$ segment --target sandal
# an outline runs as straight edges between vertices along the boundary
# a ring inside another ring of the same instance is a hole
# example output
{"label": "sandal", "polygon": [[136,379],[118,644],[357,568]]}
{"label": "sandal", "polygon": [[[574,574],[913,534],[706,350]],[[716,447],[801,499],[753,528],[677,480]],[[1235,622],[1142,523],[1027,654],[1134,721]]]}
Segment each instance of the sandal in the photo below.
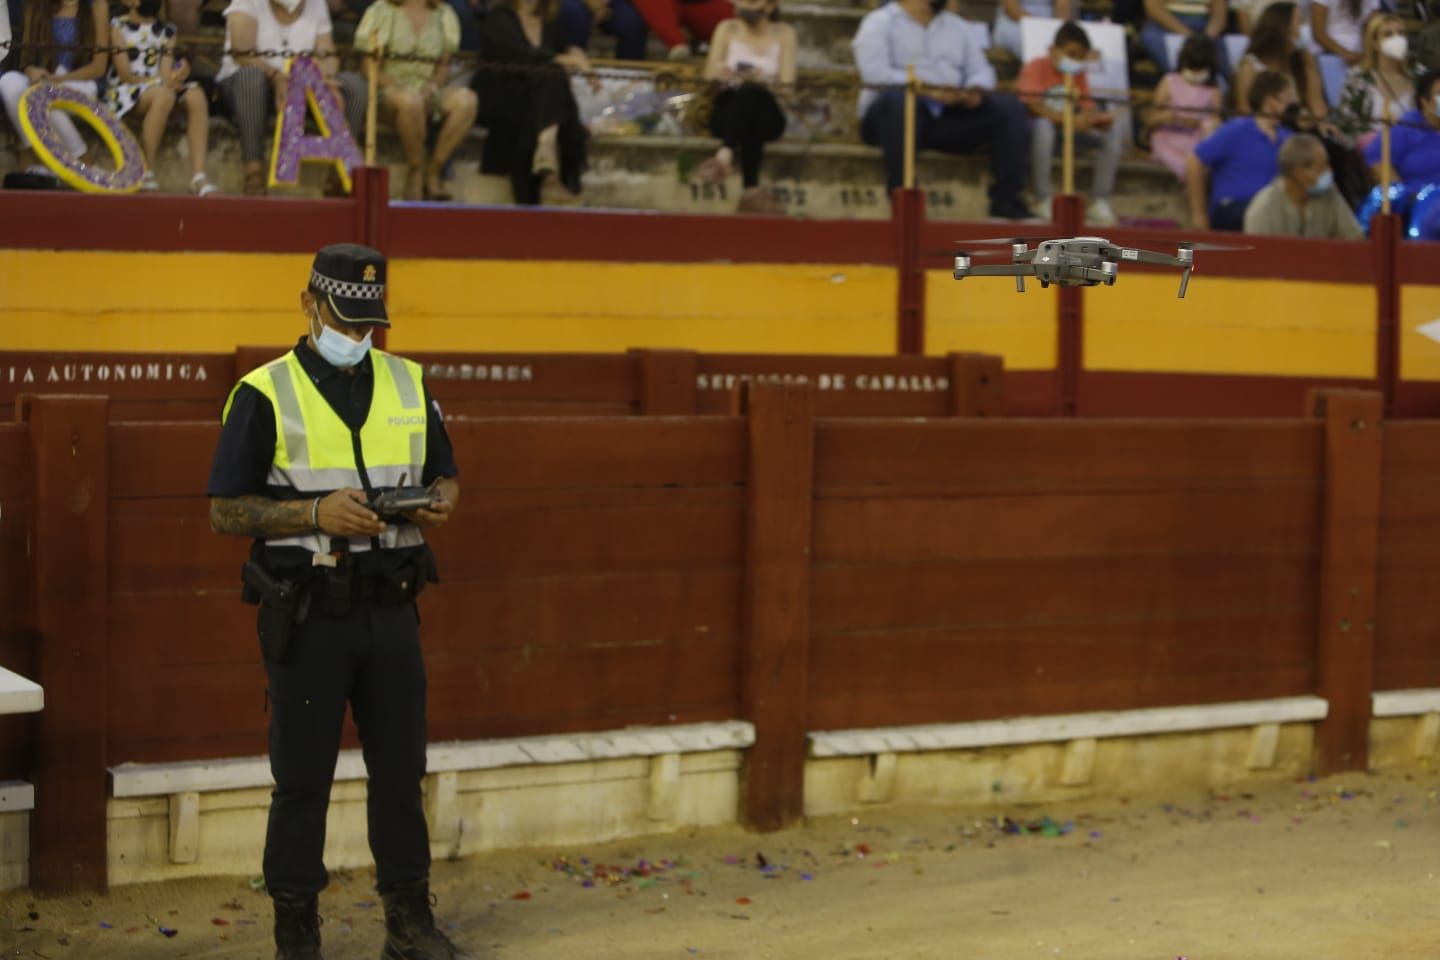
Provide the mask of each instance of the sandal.
{"label": "sandal", "polygon": [[158,179],[154,171],[146,169],[141,179],[139,189],[142,192],[158,192],[160,188]]}
{"label": "sandal", "polygon": [[192,177],[189,184],[191,193],[195,194],[196,196],[203,197],[219,193],[219,188],[208,177],[205,172],[199,172]]}
{"label": "sandal", "polygon": [[711,156],[696,166],[694,174],[695,179],[705,183],[724,184],[732,172],[730,166],[715,156]]}
{"label": "sandal", "polygon": [[244,175],[242,192],[246,196],[266,196],[266,183],[264,174],[260,171],[247,171]]}
{"label": "sandal", "polygon": [[432,169],[427,171],[425,176],[424,195],[426,200],[437,201],[449,201],[453,199],[453,194],[446,188],[442,169]]}

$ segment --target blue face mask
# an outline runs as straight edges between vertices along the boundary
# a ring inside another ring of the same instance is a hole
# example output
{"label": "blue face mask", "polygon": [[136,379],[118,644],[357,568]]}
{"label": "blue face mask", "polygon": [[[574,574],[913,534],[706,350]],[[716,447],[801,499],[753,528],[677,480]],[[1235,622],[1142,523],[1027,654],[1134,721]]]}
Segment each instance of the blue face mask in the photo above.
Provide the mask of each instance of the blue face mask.
{"label": "blue face mask", "polygon": [[324,324],[317,315],[312,315],[314,320],[320,327],[319,335],[315,335],[312,330],[311,343],[322,358],[334,366],[340,368],[354,367],[363,360],[371,348],[372,334],[367,332],[359,342],[355,341]]}
{"label": "blue face mask", "polygon": [[1440,94],[1435,94],[1433,108],[1436,113],[1440,115]]}
{"label": "blue face mask", "polygon": [[1307,188],[1307,193],[1311,196],[1318,196],[1327,193],[1332,187],[1334,183],[1334,179],[1332,171],[1327,168],[1319,177],[1315,183]]}

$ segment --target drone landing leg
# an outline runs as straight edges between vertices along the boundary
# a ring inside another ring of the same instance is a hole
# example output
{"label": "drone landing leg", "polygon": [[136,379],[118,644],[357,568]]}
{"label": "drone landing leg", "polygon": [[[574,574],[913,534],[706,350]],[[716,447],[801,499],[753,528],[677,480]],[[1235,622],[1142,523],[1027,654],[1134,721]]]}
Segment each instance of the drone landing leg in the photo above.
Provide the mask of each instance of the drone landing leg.
{"label": "drone landing leg", "polygon": [[1188,282],[1191,274],[1191,270],[1187,268],[1182,271],[1178,294],[1178,298],[1184,298],[1188,287]]}

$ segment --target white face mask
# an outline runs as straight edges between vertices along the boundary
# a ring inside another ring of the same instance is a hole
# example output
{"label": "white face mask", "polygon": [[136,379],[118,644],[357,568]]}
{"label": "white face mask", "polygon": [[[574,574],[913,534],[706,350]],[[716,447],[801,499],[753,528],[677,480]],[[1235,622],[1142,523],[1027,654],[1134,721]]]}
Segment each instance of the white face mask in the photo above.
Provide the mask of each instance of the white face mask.
{"label": "white face mask", "polygon": [[1408,38],[1401,33],[1383,38],[1379,45],[1380,51],[1386,56],[1394,60],[1401,61],[1405,60],[1408,54]]}
{"label": "white face mask", "polygon": [[293,14],[300,9],[305,0],[272,0],[287,11],[288,13]]}
{"label": "white face mask", "polygon": [[1074,75],[1079,75],[1085,71],[1086,64],[1082,61],[1062,56],[1057,69],[1063,74]]}
{"label": "white face mask", "polygon": [[1209,71],[1201,69],[1197,70],[1186,69],[1181,71],[1181,76],[1187,83],[1198,86],[1205,85],[1209,78]]}
{"label": "white face mask", "polygon": [[333,366],[340,368],[354,367],[363,360],[371,348],[372,334],[367,332],[361,340],[357,342],[324,324],[316,313],[312,313],[312,321],[319,326],[319,334],[315,333],[312,325],[311,342],[319,355]]}

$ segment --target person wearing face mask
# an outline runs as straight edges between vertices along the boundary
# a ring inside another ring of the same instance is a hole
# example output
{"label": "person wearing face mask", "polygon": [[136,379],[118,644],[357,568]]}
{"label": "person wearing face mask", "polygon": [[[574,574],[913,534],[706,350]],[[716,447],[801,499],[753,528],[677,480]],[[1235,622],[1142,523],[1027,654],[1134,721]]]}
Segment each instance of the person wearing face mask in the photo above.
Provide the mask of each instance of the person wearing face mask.
{"label": "person wearing face mask", "polygon": [[1178,54],[1179,72],[1165,74],[1157,87],[1151,107],[1145,114],[1145,123],[1151,127],[1150,140],[1152,156],[1171,170],[1179,181],[1185,182],[1188,159],[1197,144],[1217,127],[1219,120],[1222,95],[1218,84],[1214,42],[1204,35],[1187,38]]}
{"label": "person wearing face mask", "polygon": [[[430,852],[422,793],[426,762],[425,675],[414,599],[436,575],[424,531],[444,525],[459,499],[458,473],[439,407],[428,393],[420,365],[371,347],[372,331],[390,326],[385,301],[386,261],[377,250],[339,243],[319,250],[298,304],[307,330],[290,352],[246,374],[228,396],[208,486],[211,526],[218,533],[254,538],[242,598],[260,602],[259,630],[268,686],[271,770],[275,779],[263,857],[264,880],[275,909],[276,960],[322,960],[317,896],[329,881],[323,860],[327,811],[347,702],[365,748],[369,838],[386,919],[385,960],[463,960],[464,955],[435,926],[428,886]],[[429,486],[429,506],[382,519],[365,504],[387,488]]]}
{"label": "person wearing face mask", "polygon": [[995,92],[996,75],[979,40],[962,18],[945,9],[945,0],[893,0],[864,16],[851,44],[864,88],[858,97],[862,140],[883,150],[888,191],[902,184],[905,156],[905,90],[908,66],[913,66],[922,89],[915,112],[915,147],[964,154],[990,144],[992,177],[989,208],[990,217],[1020,220],[1031,218],[1031,212],[1019,195],[1025,179],[1029,146],[1029,116],[1016,97]]}
{"label": "person wearing face mask", "polygon": [[[1426,184],[1440,182],[1440,71],[1430,70],[1417,81],[1415,87],[1419,107],[1400,116],[1391,134],[1391,180],[1404,182],[1413,190]],[[1371,165],[1377,180],[1383,179],[1380,163],[1382,143],[1378,137],[1370,142],[1365,151],[1366,162]]]}
{"label": "person wearing face mask", "polygon": [[1051,215],[1053,159],[1060,146],[1056,132],[1063,129],[1066,75],[1072,75],[1077,98],[1074,121],[1076,151],[1094,152],[1093,179],[1086,216],[1087,222],[1099,226],[1114,226],[1118,220],[1108,201],[1114,187],[1121,146],[1121,129],[1114,124],[1114,116],[1101,110],[1090,96],[1086,67],[1092,61],[1092,46],[1084,28],[1069,20],[1058,29],[1047,55],[1025,65],[1017,79],[1017,92],[1033,116],[1031,135],[1032,185],[1036,196],[1035,215],[1048,220]]}
{"label": "person wearing face mask", "polygon": [[310,52],[344,107],[347,123],[357,142],[363,141],[367,94],[366,81],[358,74],[338,71],[331,20],[325,0],[231,0],[224,14],[226,21],[225,55],[216,78],[223,98],[239,130],[244,171],[244,194],[254,196],[266,194],[266,181],[263,164],[267,119],[285,102],[287,90],[286,62],[290,55]]}
{"label": "person wearing face mask", "polygon": [[1248,89],[1257,73],[1268,70],[1290,76],[1299,95],[1297,100],[1314,117],[1324,119],[1330,109],[1325,98],[1320,70],[1313,54],[1300,45],[1301,19],[1298,6],[1289,0],[1269,4],[1258,19],[1245,54],[1235,72],[1234,94],[1237,112],[1244,114],[1251,112],[1248,102]]}
{"label": "person wearing face mask", "polygon": [[791,25],[775,21],[775,0],[735,0],[736,18],[723,21],[715,30],[705,69],[705,78],[722,86],[713,103],[710,122],[711,133],[722,140],[722,146],[696,170],[698,178],[722,184],[730,175],[738,157],[742,176],[742,191],[738,206],[740,212],[777,214],[785,211],[770,192],[758,184],[765,144],[780,138],[786,128],[786,118],[774,91],[792,87],[796,76],[796,33]]}
{"label": "person wearing face mask", "polygon": [[1281,118],[1295,101],[1293,83],[1286,75],[1266,70],[1255,78],[1249,89],[1249,105],[1253,115],[1235,118],[1223,124],[1197,146],[1188,161],[1187,186],[1193,228],[1239,231],[1242,227],[1244,212],[1251,199],[1274,178],[1278,170],[1278,150],[1290,133],[1281,123]]}
{"label": "person wearing face mask", "polygon": [[1386,14],[1374,17],[1366,24],[1364,51],[1360,62],[1350,69],[1331,119],[1342,135],[1362,149],[1377,135],[1388,114],[1392,122],[1415,107],[1414,73],[1409,58],[1409,45],[1402,21],[1393,15]]}
{"label": "person wearing face mask", "polygon": [[183,101],[187,116],[188,151],[192,169],[190,191],[202,197],[219,192],[205,172],[208,145],[209,110],[203,88],[189,80],[189,63],[175,58],[176,27],[162,19],[162,0],[122,0],[129,12],[111,19],[109,44],[118,51],[111,58],[104,102],[117,117],[123,118],[132,113],[141,117],[140,141],[147,168],[140,189],[152,191],[160,189],[155,171],[160,141],[177,100]]}
{"label": "person wearing face mask", "polygon": [[1316,136],[1300,133],[1287,139],[1278,153],[1279,173],[1275,180],[1255,195],[1245,212],[1243,225],[1244,233],[1332,239],[1362,239],[1364,234],[1349,206],[1336,187],[1324,145]]}

